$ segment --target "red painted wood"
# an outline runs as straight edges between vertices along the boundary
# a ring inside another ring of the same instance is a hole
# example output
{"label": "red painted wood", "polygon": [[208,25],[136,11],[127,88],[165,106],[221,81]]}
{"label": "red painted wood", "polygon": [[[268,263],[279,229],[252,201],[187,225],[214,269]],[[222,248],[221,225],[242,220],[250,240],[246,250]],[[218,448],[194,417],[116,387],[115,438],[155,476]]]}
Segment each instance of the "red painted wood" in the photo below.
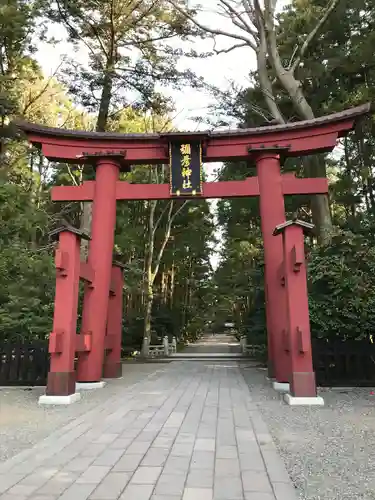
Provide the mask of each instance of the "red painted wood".
{"label": "red painted wood", "polygon": [[291,251],[293,266],[295,272],[299,272],[301,271],[301,267],[304,262],[305,257],[304,256],[304,247],[296,246],[294,246]]}
{"label": "red painted wood", "polygon": [[250,137],[245,135],[241,137],[214,139],[210,139],[207,144],[206,153],[203,158],[205,162],[235,160],[246,160],[249,155],[249,148],[257,149],[262,148],[266,149],[275,147],[284,148],[290,146],[286,156],[298,156],[315,152],[326,152],[330,151],[335,147],[338,137],[338,132],[329,130],[327,134],[318,130],[312,130],[311,132],[298,130],[300,131],[281,132]]}
{"label": "red painted wood", "polygon": [[297,397],[312,397],[316,396],[315,376],[313,371],[310,328],[307,285],[306,268],[305,258],[299,258],[300,263],[300,272],[295,273],[295,260],[292,255],[294,247],[299,249],[299,252],[303,252],[304,246],[304,235],[302,226],[292,225],[285,228],[282,235],[284,254],[284,265],[286,284],[286,305],[288,316],[289,346],[290,352],[290,372],[291,394]]}
{"label": "red painted wood", "polygon": [[89,248],[88,263],[95,271],[95,287],[86,286],[84,300],[82,320],[82,331],[92,331],[92,344],[91,351],[80,355],[77,367],[77,381],[82,382],[96,382],[101,380],[104,355],[104,341],[106,329],[111,278],[112,256],[114,241],[114,232],[116,220],[116,186],[119,174],[119,167],[115,162],[108,159],[100,159],[97,166],[92,218],[91,239]]}
{"label": "red painted wood", "polygon": [[[203,195],[196,196],[196,199],[203,198],[212,198],[254,196],[259,196],[259,189],[257,177],[250,177],[246,179],[238,181],[227,181],[203,183]],[[116,189],[116,200],[167,199],[172,198],[169,184],[131,184],[125,181],[118,181]],[[89,181],[80,186],[56,186],[52,188],[51,193],[52,201],[89,201],[93,199],[95,187],[95,181]]]}
{"label": "red painted wood", "polygon": [[61,354],[63,351],[64,345],[63,341],[64,337],[64,332],[52,332],[50,333],[49,342],[49,347],[48,352],[51,354]]}
{"label": "red painted wood", "polygon": [[[225,198],[255,196],[259,196],[259,186],[257,177],[250,177],[244,180],[212,182],[203,184],[203,195],[197,196],[196,199]],[[118,181],[116,189],[116,200],[171,199],[169,184],[133,184],[123,181]],[[282,177],[282,190],[284,195],[299,194],[319,194],[328,192],[328,182],[326,178],[315,178],[303,179],[295,178],[294,174],[284,174]],[[52,201],[88,201],[93,200],[95,187],[95,181],[89,181],[80,186],[56,186],[52,188],[51,193]]]}
{"label": "red painted wood", "polygon": [[310,347],[308,342],[306,342],[306,337],[301,330],[297,327],[296,332],[297,340],[299,351],[301,354],[308,353]]}
{"label": "red painted wood", "polygon": [[[99,151],[104,151],[109,150],[119,152],[126,150],[126,162],[131,165],[142,164],[157,164],[169,162],[169,154],[168,145],[163,143],[158,139],[148,143],[144,141],[132,143],[107,141],[99,140],[94,141],[88,140],[76,140],[72,139],[68,140],[59,138],[53,139],[53,142],[47,143],[40,137],[36,142],[42,142],[42,152],[49,160],[64,160],[73,163],[83,163],[81,157],[83,152],[93,154]],[[32,136],[30,136],[31,142],[34,142]]]}
{"label": "red painted wood", "polygon": [[289,337],[288,332],[287,330],[283,330],[282,334],[283,346],[284,350],[289,353]]}
{"label": "red painted wood", "polygon": [[76,351],[77,353],[81,353],[90,352],[92,347],[92,337],[91,333],[82,333],[76,335]]}
{"label": "red painted wood", "polygon": [[283,264],[281,264],[278,269],[278,279],[280,280],[280,284],[283,286],[285,286],[285,281],[284,268]]}
{"label": "red painted wood", "polygon": [[92,201],[94,197],[95,185],[95,181],[88,181],[79,186],[54,186],[51,190],[51,200],[55,202],[62,201]]}
{"label": "red painted wood", "polygon": [[55,266],[57,271],[59,272],[60,276],[66,276],[68,271],[69,261],[69,257],[67,253],[57,248],[55,252]]}
{"label": "red painted wood", "polygon": [[55,258],[57,266],[53,328],[50,340],[49,349],[51,353],[50,372],[48,378],[46,394],[51,395],[65,395],[75,393],[71,379],[71,373],[74,372],[75,338],[76,333],[80,266],[80,238],[68,231],[64,231],[59,234],[59,241]]}
{"label": "red painted wood", "polygon": [[121,357],[122,333],[123,297],[123,288],[124,282],[123,275],[123,271],[121,267],[114,265],[112,268],[112,281],[114,292],[109,298],[109,302],[107,324],[107,332],[105,340],[105,346],[108,351],[106,354],[103,373],[105,378],[116,378],[122,376]]}
{"label": "red painted wood", "polygon": [[323,194],[328,193],[328,180],[325,178],[296,178],[294,173],[290,174],[289,173],[282,176],[282,187],[284,195],[301,194]]}
{"label": "red painted wood", "polygon": [[90,284],[93,284],[95,279],[95,273],[93,269],[89,263],[85,262],[81,262],[80,267],[80,278]]}
{"label": "red painted wood", "polygon": [[273,236],[274,227],[285,221],[284,198],[282,188],[279,158],[277,154],[265,153],[258,156],[256,162],[260,193],[260,206],[261,224],[264,246],[266,297],[266,315],[268,338],[270,363],[273,367],[275,379],[279,382],[288,382],[289,376],[287,354],[283,348],[282,332],[287,326],[286,312],[284,307],[285,297],[285,289],[281,286],[279,270],[283,260],[283,249],[281,236]]}
{"label": "red painted wood", "polygon": [[[368,106],[354,111],[352,116],[348,110],[346,116],[336,115],[311,122],[282,127],[266,127],[262,129],[253,129],[222,132],[201,135],[205,147],[204,162],[247,159],[249,148],[267,148],[274,147],[289,148],[288,156],[296,156],[318,152],[329,151],[334,148],[338,137],[342,136],[353,128],[355,122],[359,116],[368,113]],[[42,153],[51,160],[62,160],[77,163],[85,161],[81,158],[84,152],[91,154],[107,150],[121,152],[126,151],[125,158],[128,164],[140,164],[169,163],[168,141],[172,138],[164,135],[155,134],[149,137],[145,136],[141,138],[127,135],[113,137],[103,134],[95,134],[89,137],[80,135],[60,135],[52,129],[31,130],[26,126],[24,130],[31,142],[42,145]]]}
{"label": "red painted wood", "polygon": [[112,350],[112,349],[114,342],[114,336],[112,335],[106,335],[104,345],[106,350]]}

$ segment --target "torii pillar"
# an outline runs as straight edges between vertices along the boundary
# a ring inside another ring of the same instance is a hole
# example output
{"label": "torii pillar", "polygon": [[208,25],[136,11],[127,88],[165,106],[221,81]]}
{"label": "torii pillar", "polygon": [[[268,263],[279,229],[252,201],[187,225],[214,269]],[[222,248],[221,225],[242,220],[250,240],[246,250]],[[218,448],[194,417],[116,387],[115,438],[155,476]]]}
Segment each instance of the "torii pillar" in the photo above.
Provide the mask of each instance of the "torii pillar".
{"label": "torii pillar", "polygon": [[84,299],[82,321],[82,332],[92,334],[92,346],[90,352],[80,353],[77,368],[77,381],[82,384],[90,384],[90,387],[101,387],[105,384],[102,381],[106,331],[112,268],[112,259],[116,218],[116,187],[119,176],[122,156],[118,154],[107,154],[109,155],[87,157],[95,162],[96,170],[96,178],[93,202],[91,236],[88,258],[88,264],[95,270],[94,284],[86,286]]}
{"label": "torii pillar", "polygon": [[123,304],[123,292],[124,280],[123,273],[124,265],[115,261],[112,268],[112,291],[109,297],[107,328],[107,333],[105,339],[105,346],[106,350],[103,371],[104,378],[122,378],[121,350],[122,342],[122,326]]}
{"label": "torii pillar", "polygon": [[60,404],[71,404],[80,399],[80,395],[76,390],[76,376],[74,368],[74,361],[76,349],[76,338],[77,316],[80,274],[80,245],[81,239],[90,239],[86,234],[69,225],[64,225],[51,232],[50,237],[58,240],[58,245],[55,251],[56,280],[53,328],[49,338],[50,368],[47,381],[46,394],[39,397],[39,404],[53,405]]}
{"label": "torii pillar", "polygon": [[283,244],[281,236],[274,238],[273,233],[275,227],[285,221],[285,215],[284,196],[282,184],[283,180],[280,169],[280,150],[276,148],[256,150],[252,149],[255,159],[259,185],[261,226],[263,238],[265,267],[265,287],[267,336],[268,344],[268,378],[275,378],[277,384],[288,383],[288,362],[287,355],[282,348],[282,332],[286,327],[287,319],[284,304],[284,291],[278,284],[278,270],[283,261]]}
{"label": "torii pillar", "polygon": [[[290,394],[285,394],[284,399],[289,405],[324,405],[324,400],[317,395],[315,377],[313,369],[310,325],[309,314],[306,265],[304,246],[304,233],[313,231],[314,225],[296,219],[279,224],[274,231],[275,240],[282,235],[283,251],[283,279],[285,283],[287,320],[287,327],[283,336],[280,348],[283,353],[287,354],[290,388]],[[279,289],[283,288],[279,280]],[[277,278],[280,280],[280,271]]]}

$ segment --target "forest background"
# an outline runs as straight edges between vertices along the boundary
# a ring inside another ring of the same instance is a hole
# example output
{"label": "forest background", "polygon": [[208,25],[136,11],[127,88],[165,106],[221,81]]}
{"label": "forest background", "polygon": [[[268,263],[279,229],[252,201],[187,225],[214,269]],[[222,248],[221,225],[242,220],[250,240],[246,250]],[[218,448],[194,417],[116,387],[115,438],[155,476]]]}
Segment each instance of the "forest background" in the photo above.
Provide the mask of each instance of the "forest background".
{"label": "forest background", "polygon": [[[373,100],[375,73],[373,46],[375,39],[375,0],[296,0],[275,11],[275,0],[219,0],[213,3],[216,15],[206,15],[183,0],[76,0],[49,2],[42,0],[0,0],[0,341],[45,339],[52,328],[54,289],[53,243],[47,235],[64,220],[90,231],[91,204],[51,203],[49,193],[53,185],[78,185],[94,173],[77,165],[58,164],[46,161],[37,149],[31,148],[12,124],[14,117],[50,126],[82,130],[141,132],[176,130],[182,126],[172,96],[193,93],[204,97],[211,106],[188,121],[197,128],[244,127],[309,119]],[[139,349],[144,335],[156,338],[166,335],[192,340],[210,324],[218,332],[226,321],[234,321],[237,331],[256,344],[265,344],[263,257],[258,200],[241,198],[209,203],[203,200],[191,202],[147,201],[117,203],[116,256],[125,266],[123,344]],[[309,301],[313,337],[352,339],[370,338],[375,326],[375,261],[374,122],[371,117],[339,143],[333,155],[286,161],[284,171],[297,170],[298,176],[329,176],[330,197],[291,196],[286,199],[288,217],[294,214],[317,225],[318,237],[307,242],[309,261]],[[213,61],[225,53],[229,58],[239,50],[248,78],[222,86],[193,71],[194,61]],[[168,182],[167,168],[142,165],[121,177],[133,183]],[[220,180],[241,179],[256,173],[252,165],[228,163],[220,166],[215,176]],[[41,47],[48,45],[57,56],[53,75],[43,74]],[[69,44],[68,56],[59,60],[62,44]],[[84,62],[76,55],[84,51],[86,55]],[[64,32],[65,41],[55,35]]]}

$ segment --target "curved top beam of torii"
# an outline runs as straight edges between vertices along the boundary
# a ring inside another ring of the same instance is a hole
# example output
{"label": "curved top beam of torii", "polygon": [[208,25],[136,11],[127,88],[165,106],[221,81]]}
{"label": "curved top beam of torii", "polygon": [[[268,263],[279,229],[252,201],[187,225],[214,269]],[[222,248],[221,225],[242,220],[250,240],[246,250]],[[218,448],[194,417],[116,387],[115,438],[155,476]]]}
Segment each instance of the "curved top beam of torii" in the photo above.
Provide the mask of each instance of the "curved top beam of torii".
{"label": "curved top beam of torii", "polygon": [[250,154],[269,150],[278,151],[286,156],[297,156],[330,151],[335,147],[337,139],[345,135],[354,128],[357,121],[371,112],[371,105],[367,103],[344,111],[310,120],[270,126],[233,130],[139,134],[124,134],[108,132],[90,132],[47,127],[23,121],[15,121],[14,124],[25,133],[30,142],[40,147],[45,157],[51,160],[75,163],[87,163],[87,155],[96,155],[112,153],[123,156],[123,163],[129,167],[132,164],[152,164],[169,163],[169,142],[177,140],[201,140],[203,147],[203,162],[248,159]]}

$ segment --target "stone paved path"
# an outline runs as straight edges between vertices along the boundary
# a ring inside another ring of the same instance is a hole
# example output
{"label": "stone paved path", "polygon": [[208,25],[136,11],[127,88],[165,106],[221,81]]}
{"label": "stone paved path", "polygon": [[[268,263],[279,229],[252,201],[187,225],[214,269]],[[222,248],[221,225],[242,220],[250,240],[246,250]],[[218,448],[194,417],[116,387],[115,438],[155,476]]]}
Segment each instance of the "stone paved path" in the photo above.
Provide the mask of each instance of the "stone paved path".
{"label": "stone paved path", "polygon": [[0,500],[118,500],[296,500],[296,494],[267,429],[254,403],[236,362],[218,362],[176,361],[166,365],[146,379],[131,387],[122,387],[103,404],[74,420],[31,449],[25,451],[0,465]]}
{"label": "stone paved path", "polygon": [[219,353],[241,353],[240,345],[236,338],[230,334],[205,334],[201,339],[185,348],[183,353],[197,353],[201,354],[206,353],[212,354]]}

